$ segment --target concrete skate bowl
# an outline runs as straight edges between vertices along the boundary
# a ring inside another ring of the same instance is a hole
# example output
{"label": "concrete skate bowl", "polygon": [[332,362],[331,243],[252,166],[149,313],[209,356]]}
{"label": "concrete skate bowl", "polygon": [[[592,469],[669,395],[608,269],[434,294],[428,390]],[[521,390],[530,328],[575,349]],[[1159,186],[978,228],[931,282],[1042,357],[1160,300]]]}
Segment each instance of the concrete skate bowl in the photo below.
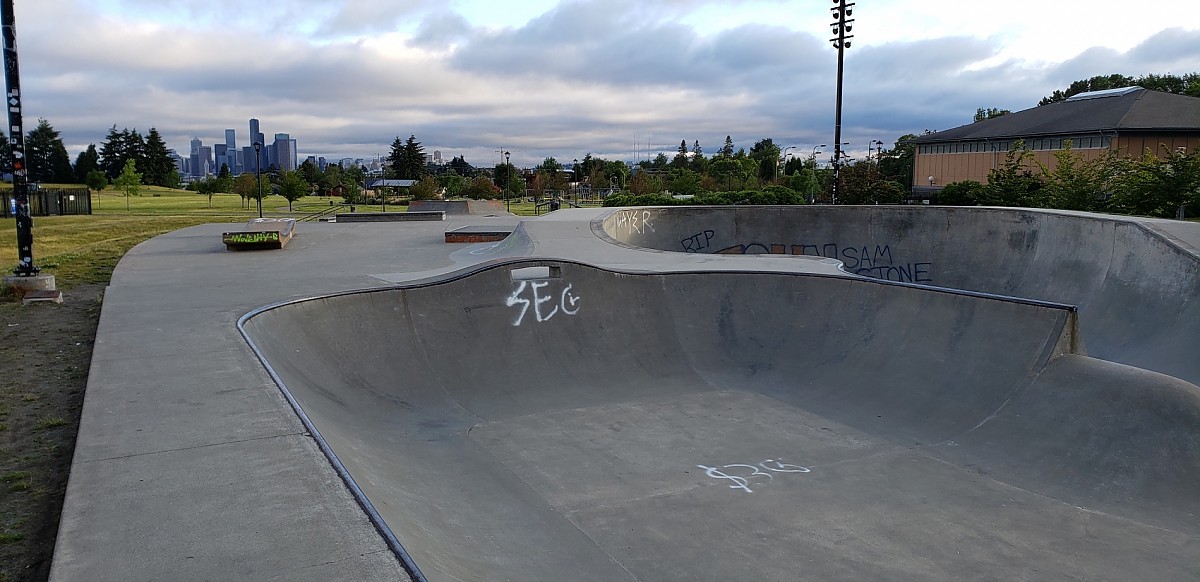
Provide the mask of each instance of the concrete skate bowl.
{"label": "concrete skate bowl", "polygon": [[[1200,384],[1200,257],[1151,229],[1155,222],[1100,215],[1046,212],[1024,209],[872,206],[860,207],[817,206],[813,207],[726,207],[629,209],[614,213],[592,227],[601,237],[635,247],[690,253],[819,255],[840,260],[848,272],[881,279],[1065,303],[1079,307],[1082,344],[1088,355],[1166,374]],[[1179,227],[1200,230],[1200,224],[1181,223]]]}
{"label": "concrete skate bowl", "polygon": [[361,500],[428,580],[533,580],[1194,579],[1200,552],[1200,397],[1194,385],[1169,376],[1073,354],[1075,312],[1068,306],[849,277],[751,272],[631,274],[565,261],[528,261],[488,265],[429,284],[308,299],[267,308],[244,317],[242,330]]}

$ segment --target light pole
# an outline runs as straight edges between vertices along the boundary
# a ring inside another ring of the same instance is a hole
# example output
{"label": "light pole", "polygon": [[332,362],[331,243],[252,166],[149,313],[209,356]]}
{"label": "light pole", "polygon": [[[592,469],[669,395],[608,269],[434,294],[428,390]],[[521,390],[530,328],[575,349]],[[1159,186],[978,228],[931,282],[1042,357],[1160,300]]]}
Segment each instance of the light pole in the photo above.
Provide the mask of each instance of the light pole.
{"label": "light pole", "polygon": [[[786,174],[786,160],[788,153],[788,149],[796,149],[796,146],[788,146],[784,148],[781,158],[784,166],[784,171]],[[779,162],[777,162],[776,175],[777,182],[779,178]]]}
{"label": "light pole", "polygon": [[816,155],[823,152],[816,151],[820,148],[826,147],[826,144],[819,144],[821,145],[814,146],[810,158],[812,177],[810,184],[810,191],[809,204],[815,204],[815,189],[817,180],[816,165]]}
{"label": "light pole", "polygon": [[838,58],[835,121],[835,151],[833,157],[833,182],[831,202],[836,204],[836,199],[840,186],[841,177],[840,173],[841,153],[841,128],[842,106],[844,49],[850,48],[852,35],[848,34],[852,29],[854,19],[848,19],[852,14],[853,2],[849,3],[844,0],[831,0],[835,5],[831,10],[835,22],[831,23],[833,37],[829,40],[838,51]]}
{"label": "light pole", "polygon": [[575,201],[575,206],[578,206],[579,179],[579,175],[578,168],[579,160],[577,158],[573,160],[572,172],[574,180],[573,188],[573,192]]}
{"label": "light pole", "polygon": [[511,194],[511,187],[512,177],[511,175],[510,152],[505,150],[503,153],[505,161],[505,194],[506,211],[511,212],[511,206],[510,202]]}
{"label": "light pole", "polygon": [[257,201],[259,218],[263,218],[262,207],[261,174],[261,160],[260,151],[262,146],[261,142],[256,141],[252,143],[256,156],[256,169],[255,169],[257,188],[257,193],[256,197]]}

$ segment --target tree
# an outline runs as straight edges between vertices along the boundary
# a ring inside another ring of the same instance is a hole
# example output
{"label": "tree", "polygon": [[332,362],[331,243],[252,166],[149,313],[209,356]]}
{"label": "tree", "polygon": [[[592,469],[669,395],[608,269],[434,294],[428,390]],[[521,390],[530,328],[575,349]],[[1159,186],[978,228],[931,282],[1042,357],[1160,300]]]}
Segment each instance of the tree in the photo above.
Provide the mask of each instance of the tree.
{"label": "tree", "polygon": [[1193,72],[1182,76],[1149,74],[1136,78],[1120,74],[1101,75],[1073,82],[1066,90],[1055,90],[1051,95],[1044,97],[1039,101],[1038,106],[1064,101],[1075,95],[1087,92],[1136,86],[1158,91],[1200,97],[1200,74]]}
{"label": "tree", "polygon": [[974,122],[978,122],[1003,116],[1012,113],[1011,110],[994,108],[978,108],[974,117]]}
{"label": "tree", "polygon": [[734,156],[734,145],[731,136],[726,136],[723,146],[719,152],[719,156],[724,158],[728,158]]}
{"label": "tree", "polygon": [[177,178],[173,179],[172,174],[175,170],[175,165],[171,159],[165,142],[155,127],[151,127],[145,139],[144,158],[138,161],[143,170],[146,183],[154,186],[171,187],[177,185]]}
{"label": "tree", "polygon": [[87,173],[83,181],[89,190],[101,191],[108,186],[109,182],[106,175],[98,169],[93,169]]}
{"label": "tree", "polygon": [[556,192],[560,192],[565,190],[567,186],[567,181],[563,173],[561,164],[553,157],[547,157],[543,162],[536,167],[537,179],[538,186],[535,186],[535,197],[540,197],[540,190],[547,190]]}
{"label": "tree", "polygon": [[911,191],[913,180],[914,161],[916,146],[910,141],[918,137],[912,134],[905,134],[896,140],[893,149],[880,152],[878,165],[882,178],[899,184],[906,193]]}
{"label": "tree", "polygon": [[981,183],[974,181],[968,180],[947,184],[936,193],[936,203],[940,205],[967,206],[977,205],[988,199],[987,187]]}
{"label": "tree", "polygon": [[71,165],[70,159],[59,133],[44,119],[39,119],[37,127],[28,132],[25,143],[28,177],[29,182],[71,183],[76,179]]}
{"label": "tree", "polygon": [[1064,140],[1064,147],[1054,153],[1055,163],[1053,169],[1040,163],[1048,206],[1053,208],[1083,211],[1100,210],[1104,200],[1106,187],[1104,171],[1112,154],[1091,160],[1084,160],[1073,154],[1070,140]]}
{"label": "tree", "polygon": [[234,180],[232,186],[231,191],[238,194],[241,197],[244,209],[249,206],[249,200],[255,199],[257,184],[257,177],[252,173],[243,173]]}
{"label": "tree", "polygon": [[474,175],[476,171],[472,165],[465,161],[465,157],[461,156],[453,157],[448,167],[462,177],[469,177]]}
{"label": "tree", "polygon": [[87,148],[77,156],[74,166],[74,173],[77,182],[86,184],[88,175],[93,171],[100,170],[99,157],[95,144],[90,144]]}
{"label": "tree", "polygon": [[136,171],[136,162],[132,159],[128,159],[114,184],[116,188],[125,192],[127,204],[127,212],[130,208],[129,197],[138,195],[142,184],[142,175]]}
{"label": "tree", "polygon": [[424,151],[420,143],[416,141],[415,135],[411,135],[402,145],[398,136],[393,143],[392,153],[389,157],[396,178],[403,179],[419,180],[427,174]]}
{"label": "tree", "polygon": [[462,194],[472,199],[495,199],[501,190],[484,176],[478,176],[473,178],[463,191]]}
{"label": "tree", "polygon": [[1179,150],[1169,150],[1165,157],[1159,158],[1148,148],[1141,159],[1120,158],[1114,162],[1116,187],[1112,202],[1114,209],[1126,213],[1167,218],[1172,217],[1182,219],[1186,207],[1200,204],[1200,149],[1194,149],[1190,154]]}
{"label": "tree", "polygon": [[990,171],[987,186],[987,199],[980,202],[987,205],[1011,206],[1037,208],[1048,206],[1042,190],[1045,183],[1030,170],[1027,163],[1033,157],[1030,151],[1025,149],[1023,140],[1016,140],[1007,154],[1005,161],[1001,166]]}
{"label": "tree", "polygon": [[190,185],[200,194],[206,196],[208,200],[209,208],[212,208],[212,197],[219,189],[219,183],[218,179],[211,177],[206,177],[199,180],[193,181]]}
{"label": "tree", "polygon": [[681,141],[676,154],[672,159],[670,163],[671,168],[682,169],[688,167],[689,158],[688,154],[689,152],[685,139]]}
{"label": "tree", "polygon": [[437,181],[433,178],[429,176],[425,176],[410,188],[410,193],[413,200],[432,200],[437,199],[440,191],[440,187]]}
{"label": "tree", "polygon": [[131,159],[138,163],[142,158],[145,145],[142,137],[134,130],[125,129],[118,131],[114,125],[109,131],[105,140],[100,144],[99,155],[101,167],[110,179],[114,180],[120,175],[124,168],[125,162]]}
{"label": "tree", "polygon": [[223,163],[217,176],[216,177],[214,186],[215,186],[217,192],[227,192],[231,191],[233,184],[233,178],[227,163]]}
{"label": "tree", "polygon": [[304,196],[308,191],[308,185],[299,171],[285,171],[282,175],[279,186],[279,194],[287,200],[289,212],[291,212],[293,202]]}
{"label": "tree", "polygon": [[466,180],[461,176],[451,170],[436,177],[441,189],[446,193],[446,198],[454,198],[460,196],[466,187]]}

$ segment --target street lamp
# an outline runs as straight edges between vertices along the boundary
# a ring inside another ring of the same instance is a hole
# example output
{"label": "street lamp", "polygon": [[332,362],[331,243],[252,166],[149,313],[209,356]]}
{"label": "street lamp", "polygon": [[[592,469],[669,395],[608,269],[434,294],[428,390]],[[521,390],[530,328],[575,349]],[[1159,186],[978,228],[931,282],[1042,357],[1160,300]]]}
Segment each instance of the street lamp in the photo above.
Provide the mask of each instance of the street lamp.
{"label": "street lamp", "polygon": [[814,146],[810,157],[812,176],[812,180],[810,183],[810,191],[809,204],[815,204],[815,189],[817,180],[816,165],[816,155],[824,152],[817,152],[819,148],[827,147],[825,143],[820,145]]}
{"label": "street lamp", "polygon": [[[781,156],[781,159],[784,165],[784,171],[786,174],[786,161],[788,154],[788,149],[796,149],[797,146],[788,146],[785,147]],[[779,162],[777,162],[776,175],[776,181],[779,177]]]}
{"label": "street lamp", "polygon": [[503,153],[505,161],[505,194],[506,211],[511,212],[511,205],[510,201],[511,193],[511,187],[512,177],[511,175],[510,152],[505,150]]}
{"label": "street lamp", "polygon": [[577,158],[573,160],[572,172],[574,180],[573,189],[575,201],[575,206],[578,207],[579,181],[579,174],[578,167],[579,161]]}
{"label": "street lamp", "polygon": [[263,218],[262,205],[261,176],[261,162],[260,151],[262,146],[261,142],[256,141],[252,143],[256,156],[256,170],[255,170],[257,186],[257,200],[259,219]]}

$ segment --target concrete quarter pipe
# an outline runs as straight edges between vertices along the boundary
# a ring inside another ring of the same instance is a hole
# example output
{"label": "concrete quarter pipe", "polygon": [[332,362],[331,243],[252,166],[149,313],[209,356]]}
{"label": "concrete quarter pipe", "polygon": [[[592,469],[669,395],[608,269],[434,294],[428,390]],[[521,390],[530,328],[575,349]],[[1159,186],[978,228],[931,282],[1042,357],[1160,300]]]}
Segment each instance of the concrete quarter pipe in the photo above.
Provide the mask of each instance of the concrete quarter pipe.
{"label": "concrete quarter pipe", "polygon": [[[503,257],[433,281],[285,303],[253,312],[240,323],[247,338],[415,570],[429,580],[710,580],[1013,579],[1195,580],[1200,574],[1200,360],[1194,356],[1200,337],[1200,259],[1186,243],[1169,241],[1140,223],[1093,216],[1012,210],[877,208],[726,208],[565,211],[519,225],[521,257]],[[828,268],[832,257],[845,264],[845,273]]]}

